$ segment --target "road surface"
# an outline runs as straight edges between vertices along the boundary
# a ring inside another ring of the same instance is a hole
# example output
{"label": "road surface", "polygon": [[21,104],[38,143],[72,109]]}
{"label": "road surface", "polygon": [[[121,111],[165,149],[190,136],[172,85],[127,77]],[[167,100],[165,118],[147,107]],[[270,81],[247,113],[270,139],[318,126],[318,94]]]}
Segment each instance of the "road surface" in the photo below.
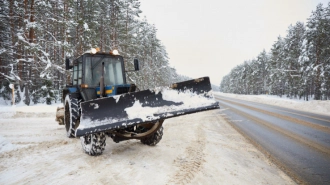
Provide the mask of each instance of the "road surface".
{"label": "road surface", "polygon": [[221,109],[232,126],[248,139],[283,170],[300,184],[330,184],[330,116],[321,115],[268,105],[230,98],[217,95],[215,98],[219,101]]}

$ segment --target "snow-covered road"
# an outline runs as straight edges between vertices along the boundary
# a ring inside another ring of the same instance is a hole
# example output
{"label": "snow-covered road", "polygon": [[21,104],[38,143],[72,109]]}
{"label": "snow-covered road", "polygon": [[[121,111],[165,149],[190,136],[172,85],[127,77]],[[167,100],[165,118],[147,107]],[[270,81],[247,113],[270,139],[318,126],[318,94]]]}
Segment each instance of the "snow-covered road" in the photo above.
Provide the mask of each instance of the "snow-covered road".
{"label": "snow-covered road", "polygon": [[67,183],[74,184],[295,184],[291,179],[274,165],[260,152],[225,121],[222,116],[221,110],[215,110],[164,120],[164,137],[156,147],[145,146],[136,140],[125,141],[118,144],[107,138],[107,146],[102,156],[93,157],[85,154],[82,150],[79,139],[70,139],[66,137],[64,126],[59,125],[54,121],[56,107],[50,107],[36,106],[28,109],[17,107],[16,113],[6,112],[3,108],[0,114],[0,184],[63,184]]}

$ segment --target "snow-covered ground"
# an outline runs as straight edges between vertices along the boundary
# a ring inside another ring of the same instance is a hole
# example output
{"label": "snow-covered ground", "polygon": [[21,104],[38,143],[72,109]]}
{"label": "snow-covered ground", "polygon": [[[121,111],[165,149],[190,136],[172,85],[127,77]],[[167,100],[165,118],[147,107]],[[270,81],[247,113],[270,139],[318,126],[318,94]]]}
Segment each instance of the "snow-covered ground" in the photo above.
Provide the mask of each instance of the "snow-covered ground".
{"label": "snow-covered ground", "polygon": [[260,103],[273,105],[287,108],[304,111],[307,112],[311,112],[319,114],[330,115],[330,100],[323,101],[317,100],[313,100],[307,101],[296,99],[292,99],[286,98],[284,95],[282,98],[278,96],[270,95],[241,95],[225,93],[215,92],[212,94],[217,95],[226,96],[226,97],[245,100],[248,101],[256,102]]}
{"label": "snow-covered ground", "polygon": [[27,106],[4,106],[0,107],[0,184],[63,184],[67,183],[74,184],[295,184],[290,178],[269,161],[267,157],[260,152],[224,120],[222,110],[215,110],[183,116],[165,120],[164,125],[164,137],[156,147],[145,146],[136,140],[125,141],[117,144],[107,137],[107,146],[102,156],[93,157],[85,154],[82,150],[79,139],[70,139],[66,137],[64,126],[56,124],[55,119],[56,105],[49,106],[45,105]]}

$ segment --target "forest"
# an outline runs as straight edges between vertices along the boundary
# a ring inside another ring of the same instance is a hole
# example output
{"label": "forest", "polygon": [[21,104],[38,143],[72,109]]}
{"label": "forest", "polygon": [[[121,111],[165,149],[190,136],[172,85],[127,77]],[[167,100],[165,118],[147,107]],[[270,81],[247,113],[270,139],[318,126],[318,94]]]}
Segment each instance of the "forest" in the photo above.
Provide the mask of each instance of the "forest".
{"label": "forest", "polygon": [[220,84],[220,91],[227,93],[244,94],[249,94],[253,95],[264,94],[276,95],[281,97],[284,96],[290,98],[297,98],[305,100],[330,100],[330,3],[326,6],[319,4],[307,20],[306,26],[303,22],[298,22],[294,25],[290,25],[287,30],[287,35],[284,37],[279,36],[272,46],[269,52],[263,51],[254,59],[245,61],[241,64],[232,69],[230,73],[223,78]]}
{"label": "forest", "polygon": [[[168,85],[174,82],[188,79],[189,78],[178,74],[174,68],[170,67],[169,60],[165,48],[157,37],[157,30],[155,26],[148,23],[146,18],[141,18],[140,0],[110,0],[106,1],[100,0],[0,0],[0,97],[6,100],[11,100],[13,91],[10,87],[14,86],[15,102],[28,104],[45,103],[49,104],[61,101],[61,90],[67,83],[69,74],[65,69],[65,58],[75,59],[86,51],[98,46],[102,52],[117,49],[124,58],[126,68],[133,69],[133,61],[136,57],[140,62],[140,71],[135,73],[126,73],[127,82],[136,84],[140,90],[161,86]],[[3,101],[9,104],[12,101]]]}

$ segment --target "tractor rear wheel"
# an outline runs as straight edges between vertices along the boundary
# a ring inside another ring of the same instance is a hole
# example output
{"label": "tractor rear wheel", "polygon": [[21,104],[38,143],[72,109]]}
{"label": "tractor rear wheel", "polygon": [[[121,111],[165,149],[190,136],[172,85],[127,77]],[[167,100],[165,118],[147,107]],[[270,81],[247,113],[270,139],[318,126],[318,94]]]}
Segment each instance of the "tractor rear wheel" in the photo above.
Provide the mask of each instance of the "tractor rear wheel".
{"label": "tractor rear wheel", "polygon": [[67,135],[70,139],[71,138],[75,137],[75,130],[77,127],[79,123],[79,104],[77,99],[73,98],[72,99],[70,95],[67,95],[65,99],[65,106],[64,121],[66,129]]}
{"label": "tractor rear wheel", "polygon": [[84,136],[80,137],[82,146],[84,151],[88,154],[92,156],[101,155],[105,148],[106,144],[106,136],[104,132],[102,132],[100,133],[91,134]]}
{"label": "tractor rear wheel", "polygon": [[145,137],[141,139],[141,143],[146,144],[144,145],[154,146],[162,139],[163,133],[163,127],[161,126],[158,130],[149,136]]}

